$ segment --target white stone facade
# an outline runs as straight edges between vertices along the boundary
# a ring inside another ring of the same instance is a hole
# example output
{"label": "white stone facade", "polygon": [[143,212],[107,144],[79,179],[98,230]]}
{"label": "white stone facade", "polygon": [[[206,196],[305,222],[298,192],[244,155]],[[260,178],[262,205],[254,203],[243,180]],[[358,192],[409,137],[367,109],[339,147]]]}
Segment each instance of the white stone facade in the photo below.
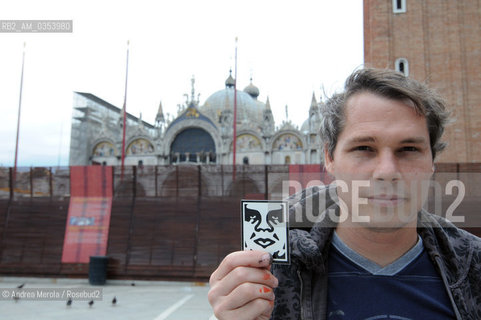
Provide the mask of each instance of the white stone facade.
{"label": "white stone facade", "polygon": [[[154,126],[127,113],[125,148],[125,165],[208,164],[233,164],[233,123],[234,93],[233,79],[229,75],[225,88],[214,93],[201,106],[195,98],[193,78],[191,99],[180,108],[176,119],[166,121],[160,104]],[[252,83],[242,91],[237,90],[237,121],[236,164],[321,164],[319,129],[320,112],[318,103],[313,95],[308,117],[299,130],[289,120],[276,127],[268,98],[265,104],[257,100],[260,91]],[[70,165],[80,165],[101,164],[117,166],[121,164],[122,136],[122,110],[89,93],[74,92],[74,99],[70,151]]]}

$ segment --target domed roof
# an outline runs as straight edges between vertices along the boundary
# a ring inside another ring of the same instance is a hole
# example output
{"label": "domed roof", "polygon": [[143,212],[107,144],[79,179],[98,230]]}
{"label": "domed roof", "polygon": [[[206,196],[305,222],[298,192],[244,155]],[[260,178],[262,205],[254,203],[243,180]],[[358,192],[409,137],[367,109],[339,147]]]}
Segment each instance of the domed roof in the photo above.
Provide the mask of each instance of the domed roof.
{"label": "domed roof", "polygon": [[[213,119],[217,122],[222,111],[226,109],[234,110],[234,88],[230,87],[224,89],[216,92],[206,99],[204,105],[199,108],[199,110]],[[263,109],[248,93],[237,90],[237,123],[254,123],[260,125],[263,118]]]}
{"label": "domed roof", "polygon": [[259,89],[255,86],[252,83],[252,77],[250,80],[250,84],[246,87],[244,88],[244,92],[248,93],[248,94],[256,100],[259,95]]}
{"label": "domed roof", "polygon": [[307,118],[303,123],[300,130],[303,134],[307,132],[309,132],[309,118]]}
{"label": "domed roof", "polygon": [[[300,131],[304,134],[305,133],[309,132],[312,134],[318,134],[320,129],[320,119],[316,118],[307,118],[302,124]],[[309,122],[312,121],[311,125],[309,125]]]}
{"label": "domed roof", "polygon": [[229,77],[226,79],[225,83],[226,87],[234,87],[235,83],[235,79],[232,76],[232,70],[229,71]]}

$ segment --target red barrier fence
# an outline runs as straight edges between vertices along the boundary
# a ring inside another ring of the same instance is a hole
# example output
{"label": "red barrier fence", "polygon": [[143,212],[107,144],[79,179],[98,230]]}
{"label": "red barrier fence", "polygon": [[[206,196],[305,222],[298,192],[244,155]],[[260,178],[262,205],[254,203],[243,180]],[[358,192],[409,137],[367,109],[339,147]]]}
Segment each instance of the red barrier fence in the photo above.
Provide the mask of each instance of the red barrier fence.
{"label": "red barrier fence", "polygon": [[[108,278],[166,279],[205,280],[227,253],[240,249],[240,230],[239,207],[240,199],[245,197],[269,199],[282,199],[282,182],[295,178],[303,186],[314,177],[324,178],[315,169],[283,166],[238,166],[236,180],[232,182],[232,166],[161,166],[155,167],[126,167],[124,182],[120,180],[120,168],[111,168],[113,194],[107,244],[105,254],[109,257]],[[5,275],[87,277],[88,263],[62,263],[62,252],[68,219],[69,205],[75,193],[70,194],[71,185],[78,182],[74,173],[67,168],[29,168],[18,173],[14,184],[10,179],[12,169],[0,167],[0,273]],[[466,186],[466,196],[453,215],[466,214],[469,222],[463,227],[480,236],[481,216],[478,212],[481,202],[481,164],[439,164],[434,179],[442,183],[452,178],[462,180]],[[456,194],[443,196],[443,210],[453,205]],[[307,172],[309,178],[302,176],[299,172]]]}

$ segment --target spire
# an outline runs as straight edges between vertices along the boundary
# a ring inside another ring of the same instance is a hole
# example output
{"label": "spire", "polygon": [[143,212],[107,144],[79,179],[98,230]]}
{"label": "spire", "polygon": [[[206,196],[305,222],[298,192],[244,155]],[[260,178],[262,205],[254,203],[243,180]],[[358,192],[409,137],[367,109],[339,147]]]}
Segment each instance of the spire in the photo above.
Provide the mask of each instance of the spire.
{"label": "spire", "polygon": [[265,138],[268,142],[270,138],[273,134],[275,130],[275,125],[273,116],[270,105],[269,97],[267,97],[265,108],[263,111],[263,121],[261,129],[263,134],[264,140]]}
{"label": "spire", "polygon": [[316,108],[318,106],[317,101],[315,97],[315,93],[313,92],[311,104],[311,108]]}
{"label": "spire", "polygon": [[155,121],[156,123],[157,124],[163,122],[165,122],[165,120],[163,112],[162,104],[160,101],[159,106]]}
{"label": "spire", "polygon": [[226,87],[231,88],[233,88],[235,83],[235,81],[233,77],[232,76],[232,71],[230,68],[229,73],[229,77],[226,79],[225,83]]}
{"label": "spire", "polygon": [[[191,93],[190,102],[189,100],[189,96],[188,94],[184,94],[184,95],[186,98],[186,102],[185,104],[187,108],[193,107],[197,107],[199,103],[199,100],[200,94],[197,95],[197,101],[195,98],[195,79],[194,74],[191,79]],[[181,107],[179,110],[180,113],[181,109]]]}
{"label": "spire", "polygon": [[286,116],[286,120],[287,122],[289,118],[288,117],[288,106],[286,103],[285,110]]}
{"label": "spire", "polygon": [[191,81],[191,87],[192,85],[191,91],[191,102],[196,101],[194,100],[195,98],[195,86],[194,88],[195,82],[195,78],[193,74]]}

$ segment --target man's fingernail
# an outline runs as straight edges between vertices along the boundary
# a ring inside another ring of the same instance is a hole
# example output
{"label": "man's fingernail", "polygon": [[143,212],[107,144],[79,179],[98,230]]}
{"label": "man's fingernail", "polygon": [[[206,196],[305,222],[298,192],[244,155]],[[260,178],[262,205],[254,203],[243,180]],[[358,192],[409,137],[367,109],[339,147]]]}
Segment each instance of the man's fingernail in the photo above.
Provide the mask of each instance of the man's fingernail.
{"label": "man's fingernail", "polygon": [[262,255],[261,260],[260,258],[259,263],[265,263],[267,261],[270,263],[268,264],[272,264],[273,258],[271,254],[269,253],[265,253],[267,254]]}

